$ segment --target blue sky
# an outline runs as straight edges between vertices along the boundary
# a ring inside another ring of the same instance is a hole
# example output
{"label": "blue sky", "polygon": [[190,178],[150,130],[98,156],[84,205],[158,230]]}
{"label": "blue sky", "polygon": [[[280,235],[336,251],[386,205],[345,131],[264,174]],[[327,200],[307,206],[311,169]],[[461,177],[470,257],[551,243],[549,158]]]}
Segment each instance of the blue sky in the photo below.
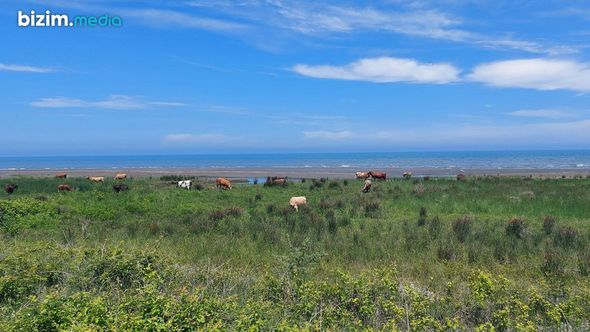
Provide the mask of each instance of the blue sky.
{"label": "blue sky", "polygon": [[[0,124],[0,155],[31,155],[352,151],[408,151],[590,148],[590,4],[586,1],[497,1],[487,0],[361,1],[176,1],[152,0],[120,1],[78,0],[22,1],[4,0],[0,6]],[[123,27],[65,28],[17,27],[17,10],[71,15],[117,15],[123,19]]]}

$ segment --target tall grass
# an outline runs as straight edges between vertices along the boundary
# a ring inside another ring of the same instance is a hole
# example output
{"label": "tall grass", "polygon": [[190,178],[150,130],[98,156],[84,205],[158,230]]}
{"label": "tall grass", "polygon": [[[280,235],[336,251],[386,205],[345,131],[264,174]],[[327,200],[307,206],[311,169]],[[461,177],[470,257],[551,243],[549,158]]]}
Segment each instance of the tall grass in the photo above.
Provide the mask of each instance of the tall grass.
{"label": "tall grass", "polygon": [[[156,269],[174,270],[175,277],[158,286],[158,293],[166,298],[185,285],[214,288],[207,299],[214,301],[230,296],[242,306],[252,300],[263,307],[267,300],[284,309],[256,314],[266,317],[268,325],[313,322],[320,316],[328,326],[338,327],[353,318],[360,320],[360,326],[386,329],[389,315],[399,310],[409,321],[424,322],[420,317],[436,317],[426,329],[439,328],[455,319],[465,328],[473,328],[487,321],[467,314],[478,298],[458,291],[449,293],[449,284],[460,289],[473,286],[467,276],[479,273],[501,276],[516,289],[534,289],[541,284],[554,285],[562,295],[544,299],[554,304],[570,299],[568,294],[580,294],[576,301],[590,298],[590,290],[582,286],[587,281],[589,268],[590,219],[590,179],[471,178],[467,181],[433,178],[415,183],[396,179],[374,182],[372,193],[361,194],[362,181],[314,180],[277,187],[241,184],[230,190],[217,190],[212,182],[197,178],[202,190],[189,191],[176,188],[171,179],[128,179],[129,191],[116,194],[111,190],[115,180],[109,179],[104,183],[91,183],[84,179],[53,179],[20,177],[0,180],[0,185],[16,183],[20,186],[15,194],[0,198],[0,257],[9,257],[0,270],[0,312],[12,317],[22,311],[17,304],[32,294],[43,297],[56,292],[62,299],[80,288],[66,281],[46,282],[42,270],[51,269],[73,278],[103,278],[82,289],[98,292],[104,301],[114,301],[119,291],[110,289],[118,283],[130,284],[129,278],[138,278],[137,266],[120,265],[117,272],[109,272],[116,260],[107,262],[96,275],[80,274],[91,263],[75,257],[59,259],[43,268],[44,258],[33,255],[28,263],[16,263],[29,252],[26,246],[38,247],[50,257],[64,251],[121,250],[142,261],[141,251],[152,253],[162,265]],[[406,286],[395,289],[388,305],[373,297],[360,297],[367,305],[337,302],[346,310],[330,319],[314,295],[331,302],[330,289],[320,285],[336,280],[338,286],[356,292],[362,289],[380,294],[385,286],[368,277],[385,266],[395,266],[396,282]],[[309,204],[296,213],[288,204],[290,196],[306,196]],[[407,303],[417,304],[425,300],[432,313],[408,312]],[[63,183],[75,186],[76,192],[57,193],[57,185]],[[192,280],[200,269],[212,269],[203,280]],[[434,300],[444,295],[454,304],[454,309]],[[29,280],[22,284],[10,282],[19,272]],[[532,315],[530,319],[536,324],[551,326],[545,320]],[[407,320],[391,319],[398,328],[405,329]],[[490,324],[500,328],[506,323],[489,318]],[[142,289],[154,284],[150,281],[136,286]],[[231,317],[239,311],[225,307]],[[350,280],[339,279],[344,271]],[[64,270],[70,263],[79,267]],[[0,327],[9,322],[0,318]],[[465,314],[455,318],[457,310]],[[522,295],[522,302],[532,298]],[[582,315],[582,326],[588,326]],[[260,294],[271,296],[261,300]]]}

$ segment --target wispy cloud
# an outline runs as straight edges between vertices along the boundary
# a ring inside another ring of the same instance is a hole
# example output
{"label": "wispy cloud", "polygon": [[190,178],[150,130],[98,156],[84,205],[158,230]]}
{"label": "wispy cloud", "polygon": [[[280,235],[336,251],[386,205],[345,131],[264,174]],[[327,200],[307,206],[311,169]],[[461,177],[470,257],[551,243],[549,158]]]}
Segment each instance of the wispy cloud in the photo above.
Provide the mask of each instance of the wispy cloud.
{"label": "wispy cloud", "polygon": [[584,63],[571,60],[541,59],[522,59],[492,62],[478,65],[468,77],[471,81],[481,82],[491,86],[506,87],[527,88],[541,90],[551,90],[564,89],[582,92],[590,92],[590,63]]}
{"label": "wispy cloud", "polygon": [[547,109],[535,109],[533,110],[519,110],[508,113],[508,115],[519,117],[524,117],[545,118],[560,118],[572,116],[572,114],[570,113],[559,110]]}
{"label": "wispy cloud", "polygon": [[186,105],[180,102],[154,101],[150,101],[140,97],[121,95],[111,95],[110,97],[103,100],[86,100],[77,98],[63,97],[58,97],[44,98],[30,103],[31,106],[41,108],[86,108],[109,109],[124,110],[141,109],[145,109],[157,107],[181,107]]}
{"label": "wispy cloud", "polygon": [[29,73],[49,73],[54,72],[57,70],[50,68],[25,65],[11,64],[6,64],[0,63],[0,71],[22,72]]}
{"label": "wispy cloud", "polygon": [[387,57],[381,57],[377,58],[367,58],[356,61],[343,66],[321,65],[312,65],[298,64],[291,69],[301,75],[317,78],[365,81],[383,83],[399,82],[418,83],[431,83],[440,84],[454,82],[459,80],[458,76],[460,71],[452,65],[445,63],[420,63],[412,59],[407,59]]}
{"label": "wispy cloud", "polygon": [[307,132],[302,133],[305,139],[313,139],[326,144],[357,145],[373,144],[378,142],[380,146],[389,147],[402,147],[406,146],[421,147],[470,147],[473,141],[479,141],[482,145],[513,147],[530,146],[536,144],[547,146],[554,144],[567,144],[572,145],[586,143],[590,140],[590,118],[577,121],[557,122],[546,122],[522,124],[486,124],[456,123],[434,124],[419,128],[395,128],[381,129],[377,126],[362,131],[329,131]]}
{"label": "wispy cloud", "polygon": [[461,17],[436,9],[426,3],[406,2],[368,6],[339,5],[306,1],[289,2],[277,1],[244,1],[240,2],[226,1],[187,1],[187,5],[219,12],[251,22],[251,26],[262,26],[266,29],[270,28],[293,32],[314,38],[322,37],[333,34],[347,34],[369,32],[386,33],[464,43],[486,48],[518,50],[533,53],[555,55],[575,53],[577,49],[571,46],[520,39],[505,33],[495,33],[491,32],[486,34],[470,31]]}
{"label": "wispy cloud", "polygon": [[345,130],[346,131],[304,131],[303,134],[305,138],[309,139],[332,140],[342,140],[351,138],[353,135],[353,133]]}

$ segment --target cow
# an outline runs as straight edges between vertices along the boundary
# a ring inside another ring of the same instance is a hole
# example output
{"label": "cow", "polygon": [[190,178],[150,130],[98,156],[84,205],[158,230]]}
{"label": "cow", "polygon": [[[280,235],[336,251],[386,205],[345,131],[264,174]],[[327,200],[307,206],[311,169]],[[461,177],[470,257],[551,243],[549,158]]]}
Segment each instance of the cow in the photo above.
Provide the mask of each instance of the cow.
{"label": "cow", "polygon": [[14,193],[17,188],[18,190],[18,185],[14,184],[6,184],[4,189],[7,194],[12,194]]}
{"label": "cow", "polygon": [[61,184],[56,188],[61,192],[66,191],[70,192],[74,191],[74,188],[71,186],[67,184]]}
{"label": "cow", "polygon": [[127,174],[123,173],[118,173],[117,175],[116,173],[115,179],[118,180],[123,180],[127,178]]}
{"label": "cow", "polygon": [[105,178],[101,176],[89,176],[86,178],[92,182],[104,182]]}
{"label": "cow", "polygon": [[365,180],[369,178],[370,176],[370,172],[356,172],[355,175],[357,179],[361,179]]}
{"label": "cow", "polygon": [[67,178],[67,173],[58,173],[56,174],[55,174],[54,178],[63,178],[63,179]]}
{"label": "cow", "polygon": [[461,173],[457,174],[456,178],[458,181],[462,181],[466,179],[466,175],[464,173]]}
{"label": "cow", "polygon": [[366,179],[364,182],[364,186],[362,190],[363,193],[366,193],[370,191],[372,183],[371,182],[369,179]]}
{"label": "cow", "polygon": [[222,178],[221,177],[216,179],[216,184],[218,188],[223,189],[230,189],[232,188],[231,183],[228,179]]}
{"label": "cow", "polygon": [[283,187],[287,185],[287,181],[286,177],[281,177],[275,176],[271,177],[269,176],[266,181],[264,185],[265,186],[283,186]]}
{"label": "cow", "polygon": [[121,192],[122,191],[127,191],[129,189],[128,185],[124,184],[117,184],[113,185],[113,191],[117,193]]}
{"label": "cow", "polygon": [[382,172],[377,172],[371,171],[368,173],[371,178],[376,179],[386,180],[386,173]]}
{"label": "cow", "polygon": [[289,202],[290,206],[294,208],[296,212],[297,210],[298,212],[298,207],[301,205],[305,205],[307,204],[307,200],[305,196],[300,196],[296,197],[291,197]]}
{"label": "cow", "polygon": [[410,171],[405,171],[404,173],[403,171],[402,177],[405,179],[410,179],[412,176],[412,172]]}
{"label": "cow", "polygon": [[178,181],[177,186],[177,187],[182,188],[186,188],[187,190],[191,190],[192,185],[192,181],[190,180],[181,180],[183,181]]}

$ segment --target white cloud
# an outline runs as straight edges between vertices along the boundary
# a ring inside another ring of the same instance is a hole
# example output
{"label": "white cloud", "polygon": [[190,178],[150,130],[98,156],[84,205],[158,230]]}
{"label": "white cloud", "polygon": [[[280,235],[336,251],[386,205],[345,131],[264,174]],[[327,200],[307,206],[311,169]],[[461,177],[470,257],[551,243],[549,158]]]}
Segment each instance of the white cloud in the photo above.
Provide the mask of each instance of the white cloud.
{"label": "white cloud", "polygon": [[468,77],[474,81],[481,82],[492,86],[505,87],[528,88],[542,90],[551,90],[564,89],[585,92],[590,92],[590,63],[584,63],[571,60],[543,59],[537,58],[535,59],[522,59],[492,62],[478,65]]}
{"label": "white cloud", "polygon": [[25,65],[8,64],[4,64],[0,63],[0,71],[24,72],[31,73],[48,73],[53,72],[56,70],[50,68]]}
{"label": "white cloud", "polygon": [[571,116],[572,114],[562,111],[558,110],[546,109],[536,109],[534,110],[519,110],[508,113],[508,115],[520,117],[527,117],[548,118],[561,118]]}
{"label": "white cloud", "polygon": [[155,107],[176,107],[185,106],[185,103],[175,102],[151,101],[138,97],[123,95],[111,95],[108,99],[94,101],[65,97],[57,97],[45,98],[32,102],[30,105],[34,107],[45,108],[88,108],[111,109],[123,110],[144,109]]}
{"label": "white cloud", "polygon": [[199,134],[182,133],[180,134],[169,134],[162,139],[167,142],[178,143],[223,143],[240,140],[240,138],[238,137],[215,133]]}
{"label": "white cloud", "polygon": [[344,140],[353,137],[353,133],[349,131],[304,131],[303,134],[305,138],[310,139],[333,140]]}
{"label": "white cloud", "polygon": [[376,58],[367,58],[359,60],[343,66],[319,65],[315,66],[311,65],[299,64],[292,68],[296,73],[306,76],[318,78],[365,81],[382,83],[397,82],[422,83],[434,83],[438,84],[454,82],[459,80],[458,76],[459,70],[452,65],[445,63],[420,63],[413,59],[409,59],[386,57],[380,57]]}

